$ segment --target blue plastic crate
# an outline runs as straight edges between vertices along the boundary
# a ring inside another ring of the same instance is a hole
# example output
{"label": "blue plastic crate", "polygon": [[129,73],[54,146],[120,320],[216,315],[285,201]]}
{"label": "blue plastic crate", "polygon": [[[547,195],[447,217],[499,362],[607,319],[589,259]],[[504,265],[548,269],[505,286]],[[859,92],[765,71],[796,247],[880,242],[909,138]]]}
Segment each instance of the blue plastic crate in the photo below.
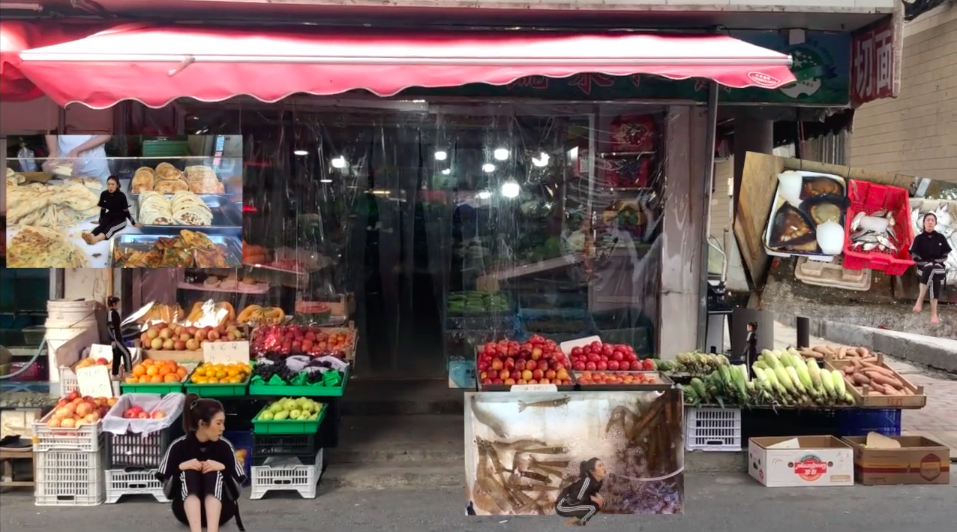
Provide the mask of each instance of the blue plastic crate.
{"label": "blue plastic crate", "polygon": [[865,436],[872,431],[886,436],[899,436],[901,432],[902,413],[901,409],[843,409],[838,411],[838,425],[841,436]]}
{"label": "blue plastic crate", "polygon": [[222,436],[229,441],[233,446],[235,450],[244,449],[246,452],[246,458],[244,464],[244,470],[246,481],[243,485],[245,486],[249,484],[251,476],[251,468],[253,460],[253,438],[252,431],[248,430],[241,430],[239,431],[225,431]]}

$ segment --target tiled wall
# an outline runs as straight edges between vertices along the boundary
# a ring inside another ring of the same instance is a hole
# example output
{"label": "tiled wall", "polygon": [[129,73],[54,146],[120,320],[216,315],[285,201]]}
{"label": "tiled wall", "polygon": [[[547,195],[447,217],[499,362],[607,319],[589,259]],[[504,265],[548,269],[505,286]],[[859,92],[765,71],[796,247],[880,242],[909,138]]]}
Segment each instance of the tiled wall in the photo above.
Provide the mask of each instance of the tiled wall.
{"label": "tiled wall", "polygon": [[880,171],[898,172],[921,177],[957,182],[957,4],[947,8],[938,8],[905,27],[901,91],[898,99],[887,99],[865,104],[856,114],[853,134],[850,141],[849,165]]}

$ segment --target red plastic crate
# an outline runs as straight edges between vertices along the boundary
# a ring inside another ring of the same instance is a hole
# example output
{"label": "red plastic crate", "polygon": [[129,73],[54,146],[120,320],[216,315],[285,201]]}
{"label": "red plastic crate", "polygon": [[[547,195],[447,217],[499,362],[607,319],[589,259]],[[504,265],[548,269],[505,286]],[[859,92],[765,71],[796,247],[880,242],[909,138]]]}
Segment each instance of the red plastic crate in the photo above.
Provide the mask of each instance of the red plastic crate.
{"label": "red plastic crate", "polygon": [[[909,205],[909,194],[907,190],[897,187],[874,184],[866,181],[848,180],[848,197],[851,203],[846,212],[844,255],[844,268],[853,270],[870,269],[897,276],[904,274],[915,263],[910,254],[909,250],[914,238]],[[893,212],[895,219],[894,229],[900,240],[899,244],[900,248],[896,253],[852,251],[850,238],[851,230],[851,221],[857,213],[862,211],[869,214],[881,209]]]}

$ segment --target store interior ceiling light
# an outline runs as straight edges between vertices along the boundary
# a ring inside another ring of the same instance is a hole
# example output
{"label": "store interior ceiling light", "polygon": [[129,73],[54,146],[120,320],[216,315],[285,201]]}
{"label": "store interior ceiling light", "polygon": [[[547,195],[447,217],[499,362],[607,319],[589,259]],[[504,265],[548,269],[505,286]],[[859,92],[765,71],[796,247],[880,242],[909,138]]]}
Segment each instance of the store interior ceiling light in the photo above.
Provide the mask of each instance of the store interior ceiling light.
{"label": "store interior ceiling light", "polygon": [[477,192],[479,193],[475,196],[479,199],[485,200],[490,198],[491,196],[491,192],[483,190],[484,191]]}
{"label": "store interior ceiling light", "polygon": [[331,160],[331,164],[333,168],[340,169],[344,169],[347,165],[346,160],[341,156],[335,158]]}
{"label": "store interior ceiling light", "polygon": [[308,154],[309,153],[305,150],[294,150],[294,155],[299,156],[307,156]]}
{"label": "store interior ceiling light", "polygon": [[482,170],[487,173],[491,173],[495,171],[496,168],[494,164],[489,163],[485,163],[482,167]]}
{"label": "store interior ceiling light", "polygon": [[443,161],[447,160],[448,155],[446,151],[443,151],[439,150],[441,151],[436,151],[434,155],[436,161]]}
{"label": "store interior ceiling light", "polygon": [[512,181],[508,181],[502,185],[501,189],[501,193],[503,197],[511,199],[512,198],[516,198],[520,193],[520,187],[517,182]]}
{"label": "store interior ceiling light", "polygon": [[320,183],[331,183],[334,181],[331,179],[322,179],[321,178]]}
{"label": "store interior ceiling light", "polygon": [[504,161],[508,159],[509,155],[509,150],[505,148],[499,148],[494,150],[493,155],[496,160],[500,161]]}
{"label": "store interior ceiling light", "polygon": [[538,157],[533,157],[531,161],[534,166],[539,167],[544,167],[548,165],[550,157],[547,153],[542,152]]}
{"label": "store interior ceiling light", "polygon": [[443,175],[450,175],[451,173],[451,169],[449,168],[447,168],[441,171],[442,176]]}

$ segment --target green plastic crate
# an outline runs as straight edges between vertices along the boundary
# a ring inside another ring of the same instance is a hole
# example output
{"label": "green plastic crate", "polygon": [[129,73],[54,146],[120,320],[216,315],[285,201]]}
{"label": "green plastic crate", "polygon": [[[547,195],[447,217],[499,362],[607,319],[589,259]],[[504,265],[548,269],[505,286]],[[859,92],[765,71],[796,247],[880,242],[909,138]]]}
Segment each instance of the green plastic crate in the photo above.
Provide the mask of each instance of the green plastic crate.
{"label": "green plastic crate", "polygon": [[259,417],[269,406],[264,407],[256,416],[253,420],[253,434],[274,434],[283,435],[314,434],[318,432],[319,427],[325,416],[328,405],[324,404],[316,419],[304,421],[300,420],[283,420],[279,421],[273,420],[260,420]]}
{"label": "green plastic crate", "polygon": [[336,387],[316,386],[272,385],[257,383],[250,383],[249,388],[249,395],[264,396],[291,397],[343,397],[346,385],[350,376],[350,369],[347,367],[343,377],[342,385]]}
{"label": "green plastic crate", "polygon": [[188,141],[184,140],[180,140],[159,139],[157,140],[147,140],[142,142],[142,157],[184,157],[189,155]]}
{"label": "green plastic crate", "polygon": [[242,383],[234,384],[197,384],[191,382],[192,375],[195,371],[195,368],[187,377],[187,381],[185,385],[186,393],[190,393],[195,394],[200,397],[212,398],[221,397],[229,397],[246,396],[250,377],[248,377]]}
{"label": "green plastic crate", "polygon": [[181,393],[183,391],[184,383],[180,382],[178,383],[158,383],[154,384],[150,383],[139,384],[121,383],[120,388],[122,394],[134,393],[157,394]]}

